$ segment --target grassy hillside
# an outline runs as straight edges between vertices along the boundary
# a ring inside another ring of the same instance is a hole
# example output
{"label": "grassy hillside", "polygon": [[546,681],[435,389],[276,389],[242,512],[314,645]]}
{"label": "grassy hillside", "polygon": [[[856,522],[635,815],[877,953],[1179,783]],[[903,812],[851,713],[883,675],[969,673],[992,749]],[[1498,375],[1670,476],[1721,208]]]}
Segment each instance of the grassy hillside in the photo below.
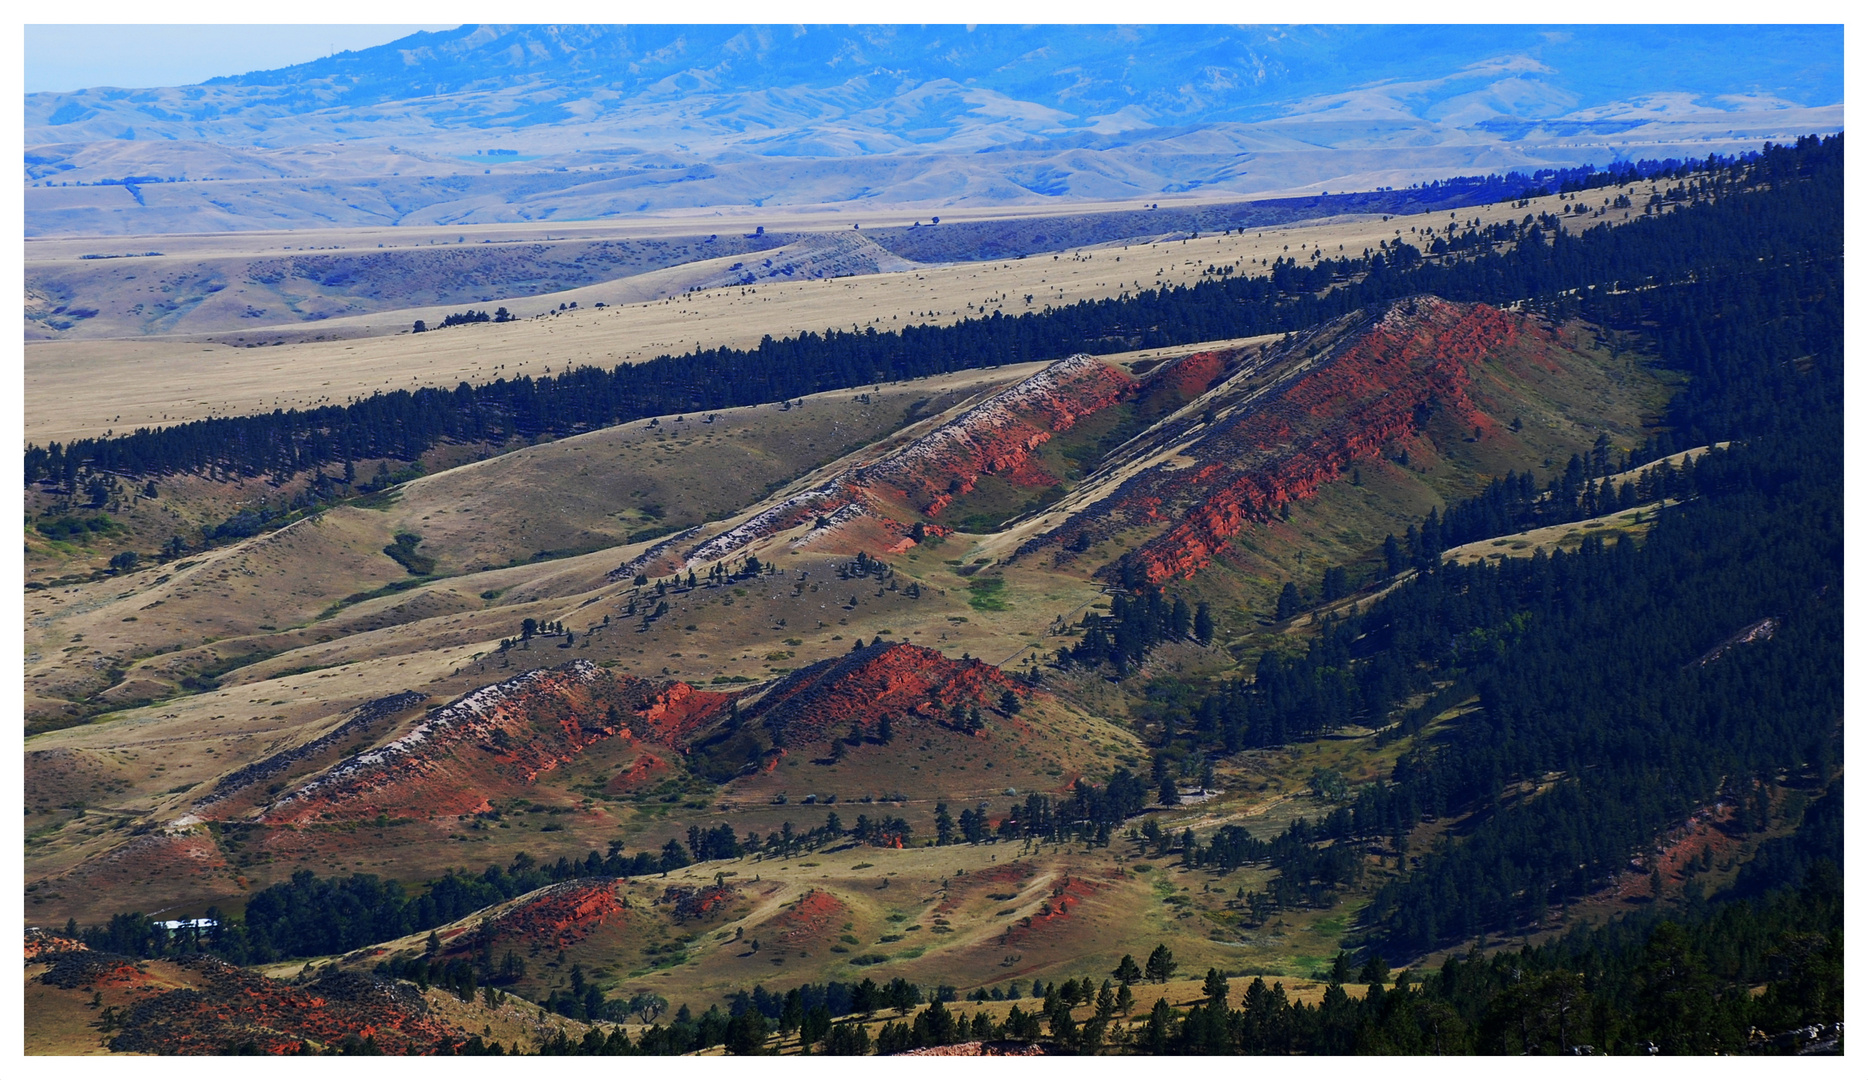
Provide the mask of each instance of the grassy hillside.
{"label": "grassy hillside", "polygon": [[[100,950],[165,963],[203,947],[282,976],[310,964],[471,997],[488,983],[572,1022],[602,1021],[592,1052],[855,1048],[857,1026],[888,1051],[957,1041],[942,1012],[991,1016],[980,1037],[1069,1051],[1292,1052],[1793,1050],[1840,1019],[1841,401],[1839,146],[1809,143],[1771,158],[1769,194],[1693,179],[1675,212],[1551,251],[1577,265],[1651,265],[1691,232],[1701,263],[1638,288],[1559,293],[1516,309],[1411,295],[1290,333],[1108,363],[1091,357],[833,393],[729,414],[672,414],[371,485],[346,481],[292,524],[153,567],[80,573],[107,537],[236,497],[207,475],[98,509],[125,523],[40,536],[66,579],[28,592],[27,914]],[[1029,980],[1100,983],[1162,948],[1189,974],[1232,978],[1223,1009],[1176,989],[1135,993],[1127,1015]],[[149,910],[222,919],[204,941],[151,927]],[[791,988],[811,1020],[799,1044],[778,1000]],[[1478,257],[1532,275],[1543,254]]]}

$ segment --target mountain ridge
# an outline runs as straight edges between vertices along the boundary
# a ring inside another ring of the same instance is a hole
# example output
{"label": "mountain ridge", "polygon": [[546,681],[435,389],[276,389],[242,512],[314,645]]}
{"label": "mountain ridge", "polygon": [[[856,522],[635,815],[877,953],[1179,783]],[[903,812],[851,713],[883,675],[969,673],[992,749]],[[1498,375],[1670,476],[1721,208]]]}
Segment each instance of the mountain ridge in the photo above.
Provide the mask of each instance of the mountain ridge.
{"label": "mountain ridge", "polygon": [[[36,93],[25,97],[28,235],[379,223],[390,206],[396,222],[582,220],[696,207],[785,205],[952,206],[1167,197],[1196,192],[1262,193],[1402,185],[1435,176],[1727,153],[1843,123],[1838,65],[1823,62],[1830,28],[1580,28],[1312,27],[1277,30],[1214,27],[856,28],[480,26],[426,34],[289,68],[218,79],[192,87]],[[1645,57],[1658,49],[1681,58],[1662,83],[1646,72]]]}

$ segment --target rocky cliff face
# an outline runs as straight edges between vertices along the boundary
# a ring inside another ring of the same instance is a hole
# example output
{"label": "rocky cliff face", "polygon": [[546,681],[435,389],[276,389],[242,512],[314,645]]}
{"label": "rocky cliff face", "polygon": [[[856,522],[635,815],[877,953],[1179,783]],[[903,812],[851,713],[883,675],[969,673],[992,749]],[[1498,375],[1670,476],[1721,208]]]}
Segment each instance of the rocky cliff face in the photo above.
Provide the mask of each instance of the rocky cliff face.
{"label": "rocky cliff face", "polygon": [[983,474],[1003,475],[1024,486],[1038,486],[1054,480],[1040,471],[1033,473],[1032,452],[1086,417],[1118,403],[1136,384],[1121,371],[1081,353],[1057,363],[990,399],[862,471],[860,481],[880,488],[931,517],[938,517],[957,495],[970,491]]}
{"label": "rocky cliff face", "polygon": [[584,660],[553,669],[534,671],[473,692],[434,712],[399,739],[342,761],[265,809],[261,819],[271,825],[297,825],[319,820],[354,820],[378,815],[421,818],[489,810],[488,795],[519,790],[603,739],[626,738],[676,747],[724,711],[732,695],[697,690],[682,682],[660,683],[606,671]]}
{"label": "rocky cliff face", "polygon": [[983,475],[1002,475],[1023,487],[1044,487],[1056,481],[1033,463],[1034,450],[1087,417],[1117,403],[1138,384],[1119,369],[1082,354],[1053,364],[904,445],[887,449],[814,487],[775,502],[736,527],[682,551],[675,546],[653,551],[616,571],[629,576],[653,566],[660,573],[728,559],[761,541],[808,524],[814,526],[792,543],[795,550],[824,546],[847,536],[850,550],[906,550],[916,520],[932,533],[944,532],[938,518],[956,497],[972,490]]}
{"label": "rocky cliff face", "polygon": [[1163,422],[1102,466],[1106,472],[1134,471],[1109,493],[1072,515],[1062,526],[1023,545],[1022,554],[1084,535],[1100,539],[1130,527],[1169,524],[1130,557],[1149,582],[1188,576],[1208,563],[1243,528],[1269,519],[1288,503],[1313,496],[1318,488],[1394,441],[1415,434],[1434,412],[1448,410],[1469,426],[1488,428],[1493,422],[1474,407],[1468,393],[1480,361],[1526,332],[1524,319],[1487,306],[1454,304],[1431,296],[1402,300],[1373,315],[1353,315],[1289,341],[1235,374],[1182,414]]}

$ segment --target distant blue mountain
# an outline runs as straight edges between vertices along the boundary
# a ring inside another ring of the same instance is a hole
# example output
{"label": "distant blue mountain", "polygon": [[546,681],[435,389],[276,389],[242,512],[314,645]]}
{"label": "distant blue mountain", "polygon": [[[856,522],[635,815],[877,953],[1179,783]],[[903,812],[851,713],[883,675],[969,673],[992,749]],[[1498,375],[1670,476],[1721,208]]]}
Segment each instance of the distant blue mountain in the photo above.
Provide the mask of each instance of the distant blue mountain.
{"label": "distant blue mountain", "polygon": [[1386,83],[1413,82],[1424,111],[1465,89],[1447,76],[1506,57],[1530,60],[1537,79],[1572,95],[1565,111],[1661,92],[1708,97],[1760,93],[1805,106],[1842,101],[1842,34],[1839,26],[1374,26],[1228,27],[1194,26],[766,27],[649,25],[645,26],[463,26],[281,69],[212,80],[204,85],[287,91],[270,101],[325,108],[529,85],[614,91],[629,97],[843,88],[859,99],[882,100],[908,87],[947,79],[959,86],[985,89],[1082,119],[1138,107],[1161,124],[1267,120],[1297,100]]}
{"label": "distant blue mountain", "polygon": [[[1453,175],[1731,152],[1842,125],[1842,28],[1834,26],[1090,26],[475,26],[412,35],[385,45],[188,87],[29,94],[25,99],[29,232],[199,229],[313,223],[582,219],[705,206],[832,203],[962,205],[1368,187]],[[285,184],[277,190],[172,188],[128,202],[43,192],[128,177],[173,185],[232,180]]]}
{"label": "distant blue mountain", "polygon": [[[1481,106],[1521,121],[1549,118],[1659,94],[1684,96],[1711,108],[1747,97],[1803,107],[1842,102],[1842,34],[1838,26],[1591,26],[1014,27],[472,26],[427,33],[290,67],[210,80],[184,100],[142,111],[144,123],[288,116],[524,88],[543,97],[491,115],[468,107],[461,117],[477,126],[524,127],[578,119],[563,100],[595,93],[634,103],[761,94],[781,114],[790,95],[821,99],[827,92],[844,113],[882,106],[917,88],[928,90],[918,107],[871,118],[876,130],[927,145],[966,126],[968,91],[984,91],[1034,107],[1047,128],[1180,125],[1264,121],[1313,108],[1324,98],[1353,114],[1356,100],[1373,95],[1419,119],[1470,105],[1476,80],[1509,84]],[[77,123],[124,90],[28,95],[29,126],[52,128]]]}

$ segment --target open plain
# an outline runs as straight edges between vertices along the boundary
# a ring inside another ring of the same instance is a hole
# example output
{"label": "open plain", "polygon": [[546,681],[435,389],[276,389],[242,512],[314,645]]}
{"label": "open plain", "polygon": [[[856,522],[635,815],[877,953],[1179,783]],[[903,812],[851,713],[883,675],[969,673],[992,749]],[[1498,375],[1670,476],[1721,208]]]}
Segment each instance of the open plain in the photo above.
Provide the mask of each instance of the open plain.
{"label": "open plain", "polygon": [[[1179,232],[990,261],[933,264],[889,271],[872,255],[867,266],[812,266],[788,248],[701,260],[556,292],[521,296],[490,288],[463,302],[274,324],[208,321],[197,332],[29,342],[26,348],[27,438],[40,444],[222,416],[341,403],[375,392],[539,376],[581,365],[612,366],[705,348],[752,348],[765,338],[813,332],[949,325],[998,312],[1007,317],[1233,275],[1267,275],[1274,260],[1356,255],[1397,238],[1420,247],[1449,228],[1569,211],[1585,204],[1555,196],[1391,218],[1381,215],[1197,236]],[[208,294],[211,276],[194,281],[193,267],[210,256],[192,253],[106,262],[121,275],[88,303],[132,307],[129,277],[145,284],[185,268],[198,294],[172,298],[181,307],[212,300],[239,315],[251,305],[240,283]],[[1642,217],[1640,210],[1612,206],[1620,194],[1644,206],[1653,185],[1593,191],[1576,228]],[[450,312],[509,308],[521,322],[456,326],[422,335],[407,333],[417,318],[436,325]],[[376,233],[293,236],[312,249],[365,247]],[[464,226],[450,239],[472,246],[511,230],[506,226]],[[252,261],[260,254],[235,235],[212,258]],[[791,247],[810,249],[842,238],[845,228],[800,236]],[[694,251],[706,237],[669,233]],[[720,283],[744,271],[757,279],[749,285]]]}

